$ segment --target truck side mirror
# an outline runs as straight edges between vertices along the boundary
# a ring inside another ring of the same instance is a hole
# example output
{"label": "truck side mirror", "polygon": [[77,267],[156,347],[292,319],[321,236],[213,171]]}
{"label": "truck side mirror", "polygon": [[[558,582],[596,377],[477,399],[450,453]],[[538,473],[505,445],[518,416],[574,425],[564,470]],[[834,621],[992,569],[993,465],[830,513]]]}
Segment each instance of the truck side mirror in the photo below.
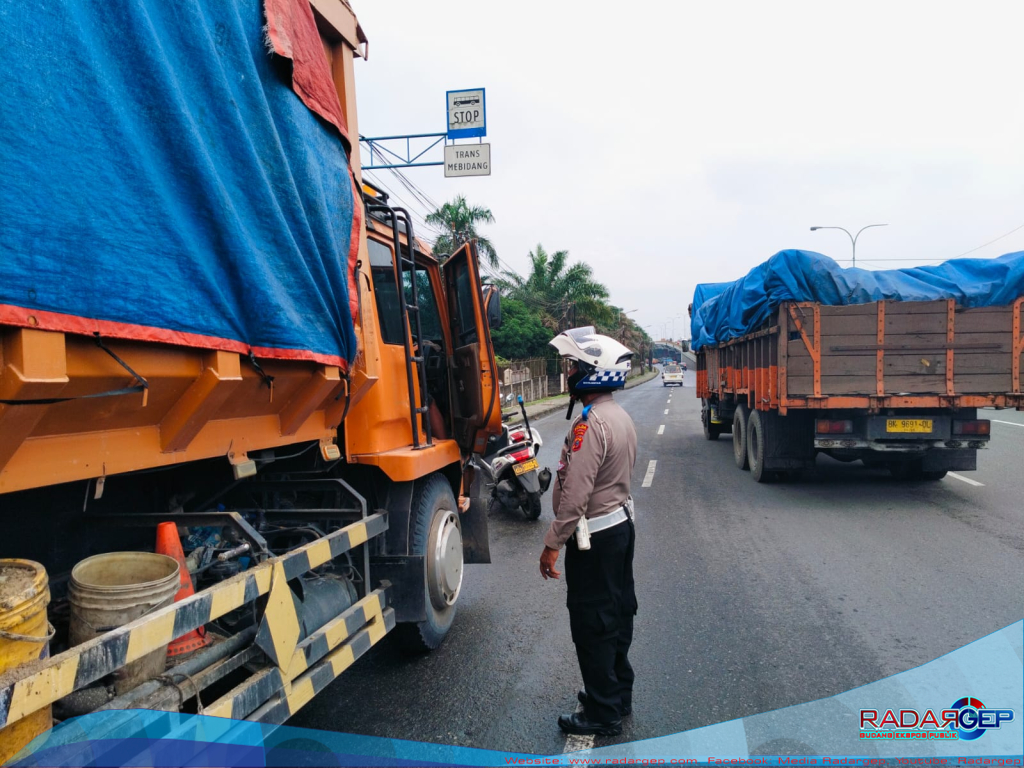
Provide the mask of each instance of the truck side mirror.
{"label": "truck side mirror", "polygon": [[497,287],[492,285],[484,286],[487,319],[489,327],[494,330],[501,329],[502,321],[500,302],[500,293]]}

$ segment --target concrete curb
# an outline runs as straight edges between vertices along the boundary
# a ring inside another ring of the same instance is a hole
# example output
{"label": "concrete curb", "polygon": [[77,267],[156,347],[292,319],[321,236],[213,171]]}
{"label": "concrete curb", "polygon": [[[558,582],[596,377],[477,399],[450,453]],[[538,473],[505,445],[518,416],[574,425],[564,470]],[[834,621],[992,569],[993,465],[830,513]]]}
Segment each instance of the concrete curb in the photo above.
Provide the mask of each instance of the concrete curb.
{"label": "concrete curb", "polygon": [[[562,395],[542,403],[526,404],[527,415],[531,420],[545,416],[556,411],[565,410],[568,405],[569,399],[568,395]],[[627,381],[624,389],[630,389],[655,379],[659,374],[658,369],[651,372]],[[514,424],[523,420],[517,407],[517,415],[507,423]]]}

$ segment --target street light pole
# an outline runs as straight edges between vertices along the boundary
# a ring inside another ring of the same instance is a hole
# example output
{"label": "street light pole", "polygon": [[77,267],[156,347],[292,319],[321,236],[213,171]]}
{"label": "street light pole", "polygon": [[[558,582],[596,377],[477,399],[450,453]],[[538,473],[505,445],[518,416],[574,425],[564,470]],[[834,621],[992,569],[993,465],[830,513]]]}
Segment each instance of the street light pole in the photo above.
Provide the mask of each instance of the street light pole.
{"label": "street light pole", "polygon": [[683,316],[681,315],[677,315],[671,319],[672,329],[672,337],[670,338],[674,339],[675,337],[675,330],[674,325],[676,320],[681,318]]}
{"label": "street light pole", "polygon": [[889,226],[887,224],[871,224],[863,227],[853,236],[849,231],[842,227],[830,226],[814,226],[810,227],[810,231],[815,231],[823,229],[837,229],[845,232],[851,240],[852,246],[852,266],[856,268],[856,243],[857,239],[862,232],[868,228]]}

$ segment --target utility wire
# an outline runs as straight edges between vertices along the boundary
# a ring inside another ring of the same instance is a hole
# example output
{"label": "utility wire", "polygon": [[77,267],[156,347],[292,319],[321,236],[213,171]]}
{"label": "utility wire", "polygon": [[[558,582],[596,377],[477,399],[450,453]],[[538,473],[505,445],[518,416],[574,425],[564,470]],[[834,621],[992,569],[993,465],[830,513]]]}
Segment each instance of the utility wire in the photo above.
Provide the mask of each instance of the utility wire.
{"label": "utility wire", "polygon": [[[985,243],[969,250],[951,257],[926,259],[892,258],[861,259],[862,262],[869,263],[896,262],[925,263],[939,262],[963,257],[987,247],[1023,229],[1024,229],[1024,224],[1021,224],[1008,232]],[[853,261],[851,259],[838,259],[835,261],[844,263]]]}
{"label": "utility wire", "polygon": [[[867,263],[892,262],[920,262],[920,263],[937,261],[940,259],[915,259],[893,258],[866,259],[862,258],[858,260]],[[852,262],[852,259],[836,259],[835,262],[843,263]]]}
{"label": "utility wire", "polygon": [[[390,170],[412,197],[421,205],[430,212],[438,210],[441,206],[433,198],[411,179],[397,169]],[[489,262],[481,262],[480,267],[483,275],[493,280],[509,281],[510,276],[499,271],[499,267],[524,283],[528,282],[527,277],[499,256],[497,256],[498,267],[491,266]],[[527,294],[519,297],[526,306],[554,315],[567,313],[568,303],[561,300],[551,301]],[[417,225],[430,232],[436,237],[446,233],[439,226],[426,223],[426,214],[416,210],[404,199],[385,186],[385,190],[389,192],[406,205],[410,210],[422,223]]]}
{"label": "utility wire", "polygon": [[1021,224],[1012,230],[982,245],[953,257],[949,258],[959,258],[984,248],[1024,228],[1024,224]]}

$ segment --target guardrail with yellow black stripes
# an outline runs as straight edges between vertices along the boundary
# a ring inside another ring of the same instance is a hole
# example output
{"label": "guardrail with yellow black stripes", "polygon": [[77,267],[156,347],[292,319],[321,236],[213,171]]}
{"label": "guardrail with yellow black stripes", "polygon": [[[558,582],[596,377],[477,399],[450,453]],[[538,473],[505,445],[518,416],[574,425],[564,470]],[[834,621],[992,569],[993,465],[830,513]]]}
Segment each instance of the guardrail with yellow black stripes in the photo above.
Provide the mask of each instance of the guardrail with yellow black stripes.
{"label": "guardrail with yellow black stripes", "polygon": [[374,591],[299,643],[301,630],[288,581],[319,566],[388,530],[386,513],[378,512],[285,554],[266,561],[198,593],[52,657],[8,671],[0,679],[0,728],[13,723],[163,646],[171,641],[266,594],[267,602],[255,642],[272,663],[202,711],[208,715],[282,723],[395,626],[394,610],[386,607],[386,586]]}

